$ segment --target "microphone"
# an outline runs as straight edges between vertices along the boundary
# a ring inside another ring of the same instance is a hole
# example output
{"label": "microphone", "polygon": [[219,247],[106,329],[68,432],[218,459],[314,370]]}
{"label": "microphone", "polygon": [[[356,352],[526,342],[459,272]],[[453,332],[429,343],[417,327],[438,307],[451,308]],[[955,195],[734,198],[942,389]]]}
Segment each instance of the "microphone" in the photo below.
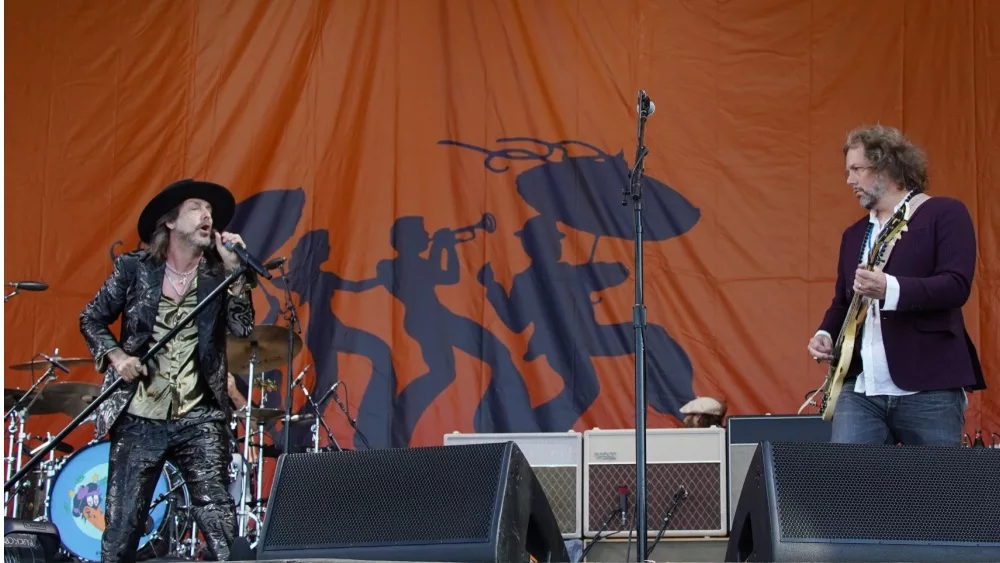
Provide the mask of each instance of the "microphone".
{"label": "microphone", "polygon": [[331,386],[325,394],[321,397],[319,401],[316,401],[317,405],[324,403],[331,393],[335,393],[336,390],[340,382],[338,381]]}
{"label": "microphone", "polygon": [[637,107],[637,112],[641,115],[643,115],[643,107],[645,103],[646,111],[645,115],[648,117],[655,113],[655,103],[650,100],[647,94],[643,90],[639,90],[639,97]]}
{"label": "microphone", "polygon": [[227,249],[233,252],[246,264],[258,274],[266,279],[272,279],[272,275],[254,258],[248,254],[246,250],[243,246],[231,242],[227,242],[223,244]]}
{"label": "microphone", "polygon": [[23,281],[19,282],[9,282],[5,285],[16,288],[17,290],[30,291],[43,291],[49,288],[47,283],[35,281]]}
{"label": "microphone", "polygon": [[311,366],[311,364],[307,364],[305,367],[292,382],[292,387],[295,387],[302,379],[305,375],[308,370]]}
{"label": "microphone", "polygon": [[38,354],[47,361],[52,364],[59,369],[68,374],[69,372],[68,368],[56,359],[43,353]]}
{"label": "microphone", "polygon": [[263,268],[267,270],[271,270],[279,267],[286,261],[286,257],[280,257],[271,260],[263,264]]}
{"label": "microphone", "polygon": [[628,490],[625,485],[621,485],[618,490],[619,496],[619,509],[622,527],[624,528],[626,521],[626,517],[628,509]]}

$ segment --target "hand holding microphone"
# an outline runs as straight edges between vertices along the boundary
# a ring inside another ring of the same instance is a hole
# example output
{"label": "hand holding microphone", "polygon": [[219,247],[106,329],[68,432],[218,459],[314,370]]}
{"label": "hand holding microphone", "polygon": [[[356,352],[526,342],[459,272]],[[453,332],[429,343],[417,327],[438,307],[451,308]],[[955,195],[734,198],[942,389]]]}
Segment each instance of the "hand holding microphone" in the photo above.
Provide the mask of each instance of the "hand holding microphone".
{"label": "hand holding microphone", "polygon": [[215,236],[217,248],[223,260],[230,269],[236,269],[230,256],[235,255],[239,261],[245,264],[252,269],[259,275],[267,279],[273,278],[268,270],[262,266],[258,260],[248,254],[245,248],[245,244],[240,236],[232,233],[220,233],[216,231]]}

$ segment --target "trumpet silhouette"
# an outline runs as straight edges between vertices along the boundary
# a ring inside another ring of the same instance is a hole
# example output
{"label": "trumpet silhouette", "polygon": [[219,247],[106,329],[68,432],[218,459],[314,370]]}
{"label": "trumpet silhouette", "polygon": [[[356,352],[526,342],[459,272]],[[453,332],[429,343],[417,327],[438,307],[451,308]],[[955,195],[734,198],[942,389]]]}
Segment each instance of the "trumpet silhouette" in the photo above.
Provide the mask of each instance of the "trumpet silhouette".
{"label": "trumpet silhouette", "polygon": [[[496,221],[494,216],[490,212],[485,212],[480,221],[472,225],[453,230],[454,233],[458,242],[465,242],[473,240],[475,237],[475,229],[482,229],[487,233],[493,233],[496,229]],[[458,238],[458,235],[468,233],[471,235],[466,238]]]}

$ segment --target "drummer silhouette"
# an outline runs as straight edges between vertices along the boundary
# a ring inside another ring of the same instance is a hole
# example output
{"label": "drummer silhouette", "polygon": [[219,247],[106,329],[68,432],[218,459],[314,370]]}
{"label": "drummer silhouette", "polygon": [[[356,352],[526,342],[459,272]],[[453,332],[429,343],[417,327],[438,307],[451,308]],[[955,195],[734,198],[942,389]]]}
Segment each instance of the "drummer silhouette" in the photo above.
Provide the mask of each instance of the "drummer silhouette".
{"label": "drummer silhouette", "polygon": [[[591,294],[627,282],[629,271],[625,264],[593,262],[600,237],[635,240],[631,208],[621,205],[621,188],[627,181],[628,170],[622,154],[612,156],[590,144],[579,141],[548,142],[529,138],[499,139],[503,141],[529,142],[544,146],[544,152],[518,148],[494,151],[455,141],[440,141],[446,145],[455,145],[487,154],[484,164],[491,172],[503,172],[508,168],[495,166],[495,159],[538,160],[544,163],[518,174],[516,181],[518,194],[541,214],[528,219],[517,235],[530,261],[528,268],[514,276],[509,294],[494,278],[492,266],[487,262],[477,276],[499,318],[514,332],[522,332],[533,326],[525,360],[530,361],[543,356],[564,381],[563,391],[534,410],[544,431],[566,431],[574,425],[600,394],[599,383],[591,358],[634,355],[634,334],[632,322],[609,325],[598,323]],[[694,397],[692,386],[692,365],[687,355],[662,326],[647,322],[645,331],[648,399],[653,410],[681,418],[680,407]],[[644,241],[657,242],[681,235],[694,227],[701,214],[683,196],[661,182],[647,176],[643,178],[644,202]],[[589,262],[572,265],[562,260],[562,239],[566,236],[558,229],[557,221],[595,237]],[[578,145],[594,152],[585,156],[569,156],[567,146]],[[647,302],[647,309],[661,313],[662,304]]]}

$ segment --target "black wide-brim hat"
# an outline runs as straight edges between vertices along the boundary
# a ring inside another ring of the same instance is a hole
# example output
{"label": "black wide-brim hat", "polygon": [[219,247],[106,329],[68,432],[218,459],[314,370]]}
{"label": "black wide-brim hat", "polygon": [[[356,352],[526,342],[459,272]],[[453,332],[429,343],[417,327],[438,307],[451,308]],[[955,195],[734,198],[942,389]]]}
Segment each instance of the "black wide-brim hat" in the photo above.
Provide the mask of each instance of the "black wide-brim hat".
{"label": "black wide-brim hat", "polygon": [[211,205],[212,211],[213,229],[221,232],[227,227],[235,212],[235,198],[228,189],[218,184],[210,182],[190,179],[184,179],[168,185],[147,204],[140,215],[138,223],[138,233],[141,241],[148,244],[156,227],[157,221],[164,215],[188,199],[202,199]]}

